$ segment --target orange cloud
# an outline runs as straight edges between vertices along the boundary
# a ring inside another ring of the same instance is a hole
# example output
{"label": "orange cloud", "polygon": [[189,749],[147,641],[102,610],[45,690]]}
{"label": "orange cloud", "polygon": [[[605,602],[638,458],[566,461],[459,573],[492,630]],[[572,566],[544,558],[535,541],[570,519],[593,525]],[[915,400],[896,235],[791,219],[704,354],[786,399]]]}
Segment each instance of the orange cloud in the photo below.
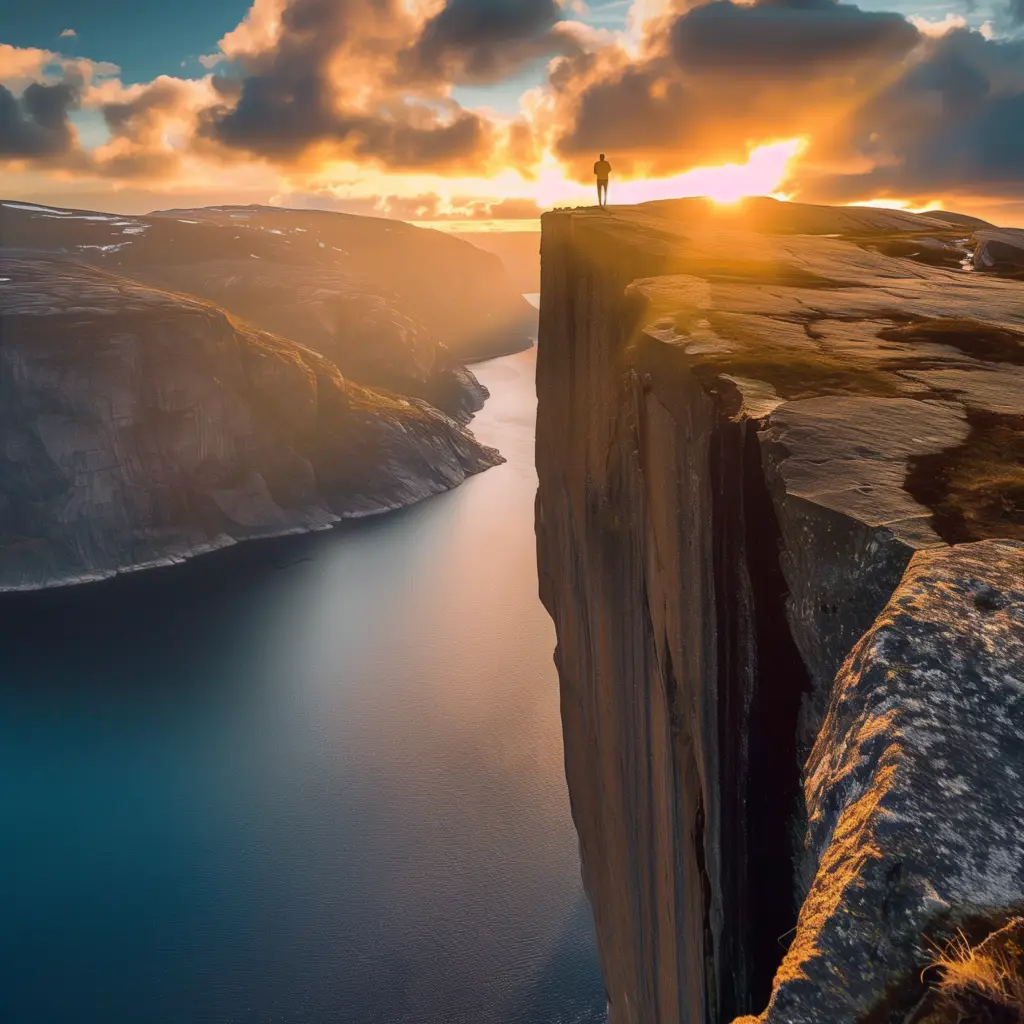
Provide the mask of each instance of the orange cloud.
{"label": "orange cloud", "polygon": [[6,44],[0,43],[0,81],[12,88],[18,88],[41,78],[45,69],[59,59],[57,53],[37,48],[21,48]]}
{"label": "orange cloud", "polygon": [[206,112],[200,125],[203,138],[284,166],[308,168],[317,160],[353,161],[398,171],[421,170],[447,174],[490,173],[510,164],[526,169],[535,152],[527,123],[465,109],[451,98],[452,87],[459,82],[494,82],[541,54],[577,52],[580,45],[575,33],[561,22],[561,9],[555,0],[519,0],[514,4],[482,4],[477,0],[341,0],[327,5],[314,0],[256,0],[243,22],[220,41],[220,55],[242,74],[214,79],[222,100]]}

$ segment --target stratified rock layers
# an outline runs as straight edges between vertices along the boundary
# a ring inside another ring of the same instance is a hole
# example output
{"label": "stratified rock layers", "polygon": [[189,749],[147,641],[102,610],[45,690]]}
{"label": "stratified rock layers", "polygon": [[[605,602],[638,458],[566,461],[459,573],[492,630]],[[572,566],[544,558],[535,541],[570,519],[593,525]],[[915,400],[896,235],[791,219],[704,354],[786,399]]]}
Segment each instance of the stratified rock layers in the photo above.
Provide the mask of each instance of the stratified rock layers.
{"label": "stratified rock layers", "polygon": [[0,480],[0,590],[28,589],[97,579],[119,572],[173,562],[242,540],[326,528],[337,521],[392,510],[457,485],[469,475],[501,462],[499,454],[477,443],[459,424],[422,401],[368,389],[347,381],[332,362],[307,348],[234,319],[207,302],[142,286],[107,272],[58,258],[0,258]]}
{"label": "stratified rock layers", "polygon": [[[886,255],[895,234],[951,241],[950,225],[891,213],[752,205],[745,214],[708,217],[702,206],[679,203],[598,212],[559,212],[544,217],[539,382],[537,527],[542,596],[556,624],[567,778],[614,1024],[725,1022],[767,1005],[776,971],[793,937],[799,906],[829,851],[814,801],[802,797],[802,769],[836,696],[835,674],[893,596],[916,552],[946,552],[946,542],[1019,535],[1024,521],[1015,507],[1020,468],[990,450],[992,423],[1016,438],[1024,408],[1021,287]],[[985,487],[967,494],[943,466],[986,465]],[[893,963],[878,972],[873,1000],[907,972]]]}

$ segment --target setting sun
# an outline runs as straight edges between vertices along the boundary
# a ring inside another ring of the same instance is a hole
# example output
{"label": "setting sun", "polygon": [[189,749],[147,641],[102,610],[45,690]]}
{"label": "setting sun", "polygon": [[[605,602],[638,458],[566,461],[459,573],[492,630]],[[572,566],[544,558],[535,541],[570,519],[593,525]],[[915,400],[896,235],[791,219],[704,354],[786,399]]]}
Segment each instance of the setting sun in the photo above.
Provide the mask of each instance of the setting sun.
{"label": "setting sun", "polygon": [[[750,196],[768,196],[787,198],[779,192],[788,179],[793,164],[806,147],[806,139],[793,138],[754,147],[745,163],[700,167],[669,177],[613,178],[613,200],[614,204],[629,205],[655,200],[691,197],[706,197],[718,203],[729,204]],[[590,203],[593,190],[589,183],[585,185],[567,180],[554,158],[549,156],[544,163],[536,185],[529,193],[541,208]]]}
{"label": "setting sun", "polygon": [[669,178],[623,182],[616,191],[620,202],[632,203],[667,198],[703,196],[724,204],[736,202],[745,197],[776,194],[786,180],[791,162],[804,149],[804,139],[791,139],[757,147],[752,150],[747,161],[742,164],[729,164],[713,167],[699,167]]}

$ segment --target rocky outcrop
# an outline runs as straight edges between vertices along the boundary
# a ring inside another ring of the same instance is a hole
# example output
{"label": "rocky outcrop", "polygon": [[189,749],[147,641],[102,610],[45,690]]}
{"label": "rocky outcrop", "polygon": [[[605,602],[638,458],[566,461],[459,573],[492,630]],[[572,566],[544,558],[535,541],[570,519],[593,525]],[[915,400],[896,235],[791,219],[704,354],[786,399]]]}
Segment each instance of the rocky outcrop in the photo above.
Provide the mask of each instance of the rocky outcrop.
{"label": "rocky outcrop", "polygon": [[170,563],[242,540],[326,528],[337,521],[391,510],[455,486],[469,475],[502,461],[454,421],[421,400],[365,388],[346,379],[330,360],[288,339],[259,330],[205,301],[146,287],[109,272],[68,260],[35,255],[31,258],[0,257],[0,590],[25,589],[97,579],[122,571]]}
{"label": "rocky outcrop", "polygon": [[977,230],[973,237],[974,248],[973,265],[976,270],[998,273],[1016,277],[1024,277],[1024,230],[1018,229]]}
{"label": "rocky outcrop", "polygon": [[[972,601],[986,577],[1011,609],[1021,550],[1002,541],[1024,540],[1024,308],[1019,284],[923,263],[913,253],[886,255],[894,237],[950,243],[962,226],[891,211],[815,208],[762,201],[719,212],[701,201],[546,214],[543,225],[541,322],[538,358],[537,531],[542,598],[556,624],[567,777],[613,1022],[623,1024],[730,1021],[784,998],[785,972],[774,978],[787,949],[813,948],[838,973],[854,975],[855,957],[878,963],[854,1001],[874,1011],[928,962],[926,953],[888,958],[854,941],[839,903],[829,924],[808,935],[805,896],[840,855],[833,826],[842,810],[886,779],[858,760],[858,784],[844,774],[843,752],[853,751],[856,700],[886,668],[867,657],[901,597],[920,601],[927,572],[945,572],[964,601]],[[946,878],[936,844],[907,873],[907,885],[947,894],[874,939],[898,947],[903,929],[947,927],[985,887],[1014,899],[1015,844],[1007,842],[985,868],[977,858]],[[882,825],[855,837],[846,868],[851,891],[862,885],[897,920],[871,872],[874,846],[896,834]],[[908,695],[912,677],[892,689],[903,731],[936,729],[934,709]],[[970,624],[982,652],[1019,627],[1016,611],[989,617],[976,607]],[[932,641],[957,646],[949,610],[934,593]],[[957,717],[957,661],[937,687],[933,702]],[[1001,670],[995,658],[968,684],[980,696]],[[977,786],[980,768],[950,763],[945,776]],[[818,991],[817,1021],[830,1020],[821,976],[800,991]],[[1014,716],[1012,677],[992,698]],[[891,867],[901,858],[899,843],[880,858]],[[911,793],[917,777],[908,767],[902,794]],[[981,723],[964,717],[960,740]]]}
{"label": "rocky outcrop", "polygon": [[888,605],[845,662],[836,679],[830,708],[806,768],[806,802],[809,814],[806,855],[817,869],[793,941],[779,971],[763,1024],[856,1024],[884,1009],[892,1020],[907,1019],[927,993],[922,971],[942,947],[941,936],[983,920],[1003,918],[1024,904],[1024,789],[1019,785],[1024,753],[1024,543],[989,541],[917,553]]}
{"label": "rocky outcrop", "polygon": [[351,380],[426,400],[464,423],[481,407],[487,393],[461,361],[482,359],[530,347],[535,314],[509,282],[497,258],[445,234],[393,221],[328,213],[260,207],[223,207],[173,211],[137,218],[9,203],[0,204],[0,233],[5,249],[65,254],[139,282],[205,299],[258,327],[293,339],[328,357]]}

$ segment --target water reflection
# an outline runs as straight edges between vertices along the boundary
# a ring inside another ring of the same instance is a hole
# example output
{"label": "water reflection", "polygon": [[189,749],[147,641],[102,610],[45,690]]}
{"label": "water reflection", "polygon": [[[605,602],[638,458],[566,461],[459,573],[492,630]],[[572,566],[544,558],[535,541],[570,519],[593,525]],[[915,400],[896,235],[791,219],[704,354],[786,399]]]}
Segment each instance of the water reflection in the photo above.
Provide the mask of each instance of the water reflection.
{"label": "water reflection", "polygon": [[406,512],[319,536],[239,547],[174,570],[58,593],[10,597],[0,602],[0,809],[9,837],[2,856],[2,1019],[10,1024],[241,1022],[541,1024],[603,1020],[603,999],[564,785],[551,625],[537,601],[532,520],[533,352],[485,364],[479,373],[495,394],[474,429],[508,456],[509,464]]}

